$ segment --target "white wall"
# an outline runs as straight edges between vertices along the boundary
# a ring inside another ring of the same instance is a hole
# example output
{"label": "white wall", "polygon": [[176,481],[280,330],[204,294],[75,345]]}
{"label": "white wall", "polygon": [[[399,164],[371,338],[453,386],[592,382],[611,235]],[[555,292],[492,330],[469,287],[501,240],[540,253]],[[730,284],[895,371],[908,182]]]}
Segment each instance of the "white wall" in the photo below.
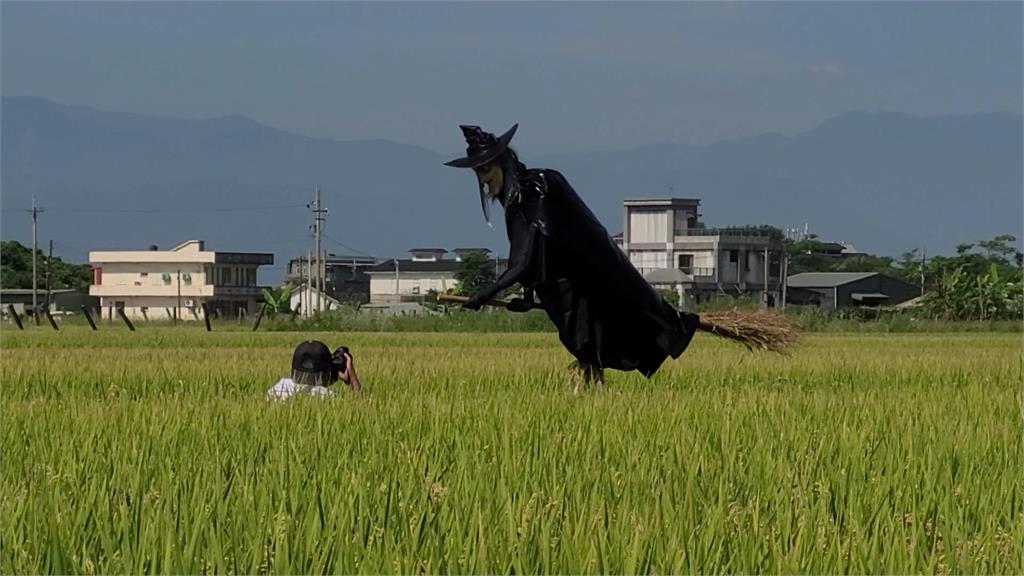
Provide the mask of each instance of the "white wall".
{"label": "white wall", "polygon": [[[443,292],[454,287],[456,283],[453,273],[434,273],[418,275],[411,273],[400,273],[398,287],[398,294],[410,296],[415,295],[423,295],[432,290]],[[389,296],[395,297],[395,278],[393,274],[372,274],[370,282],[370,293],[371,301],[376,301]]]}
{"label": "white wall", "polygon": [[340,303],[328,295],[324,294],[321,299],[320,291],[305,286],[292,292],[290,299],[290,307],[293,311],[298,309],[301,315],[305,317],[316,311],[319,311],[322,303],[322,310],[336,310],[340,308]]}
{"label": "white wall", "polygon": [[678,250],[673,253],[671,261],[673,269],[678,266],[679,256],[686,254],[692,256],[692,267],[695,269],[702,269],[698,272],[705,276],[714,276],[715,259],[714,250]]}
{"label": "white wall", "polygon": [[[102,317],[109,318],[112,312],[114,319],[118,319],[116,311],[113,307],[116,302],[124,302],[125,313],[130,319],[167,320],[172,319],[174,315],[173,311],[178,301],[176,297],[165,297],[148,296],[144,297],[121,297],[101,298]],[[192,307],[185,306],[185,301],[191,299],[183,296],[182,305],[178,312],[178,319],[184,321],[193,321],[197,319],[202,319],[201,299],[191,298],[193,305]],[[196,316],[192,316],[194,311]]]}
{"label": "white wall", "polygon": [[628,243],[666,242],[671,240],[670,231],[669,214],[664,211],[630,211],[629,231],[630,237]]}
{"label": "white wall", "polygon": [[629,258],[634,267],[638,269],[643,274],[656,269],[670,268],[670,254],[666,251],[630,251]]}
{"label": "white wall", "polygon": [[[204,264],[199,263],[102,263],[101,286],[177,286],[177,271],[181,270],[183,277],[187,272],[192,279],[187,282],[182,279],[182,287],[193,285],[205,285],[206,279]],[[163,274],[170,274],[170,283],[164,281]]]}

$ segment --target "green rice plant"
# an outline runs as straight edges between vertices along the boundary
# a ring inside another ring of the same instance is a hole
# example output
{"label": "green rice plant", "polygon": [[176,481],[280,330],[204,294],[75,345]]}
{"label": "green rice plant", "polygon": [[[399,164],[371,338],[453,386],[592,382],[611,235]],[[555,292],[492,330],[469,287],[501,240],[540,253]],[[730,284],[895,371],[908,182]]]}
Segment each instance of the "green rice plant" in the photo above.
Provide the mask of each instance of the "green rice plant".
{"label": "green rice plant", "polygon": [[[568,357],[553,334],[291,333],[212,332],[169,326],[130,333],[76,329],[1,333],[0,571],[7,573],[652,573],[709,572],[742,573],[1021,573],[1024,548],[1020,419],[1022,363],[1019,337],[1011,334],[812,334],[790,358],[751,353],[706,335],[649,381],[634,374],[610,373],[607,391],[568,394]],[[265,400],[264,390],[288,371],[292,347],[306,337],[351,347],[366,390],[361,398]]]}

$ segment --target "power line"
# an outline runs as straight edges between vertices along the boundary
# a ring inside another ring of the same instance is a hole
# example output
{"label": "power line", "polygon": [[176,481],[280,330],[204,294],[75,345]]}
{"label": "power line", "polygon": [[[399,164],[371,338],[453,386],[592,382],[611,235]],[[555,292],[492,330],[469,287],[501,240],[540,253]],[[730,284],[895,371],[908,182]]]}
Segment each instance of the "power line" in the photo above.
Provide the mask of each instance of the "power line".
{"label": "power line", "polygon": [[322,233],[323,237],[324,237],[333,243],[339,246],[357,254],[363,256],[376,259],[377,257],[364,251],[358,249],[347,245],[325,233]]}
{"label": "power line", "polygon": [[230,208],[207,208],[185,209],[128,209],[106,208],[76,208],[50,207],[48,209],[69,212],[113,213],[211,213],[242,212],[272,210],[276,210],[305,207],[300,204],[292,204],[288,205],[256,206]]}
{"label": "power line", "polygon": [[[225,207],[221,208],[142,208],[138,209],[126,208],[92,208],[48,206],[47,210],[66,212],[85,213],[152,213],[156,214],[171,213],[213,213],[242,212],[299,208],[305,208],[304,204],[289,204],[283,205],[249,206],[229,208]],[[14,210],[4,208],[4,212]]]}

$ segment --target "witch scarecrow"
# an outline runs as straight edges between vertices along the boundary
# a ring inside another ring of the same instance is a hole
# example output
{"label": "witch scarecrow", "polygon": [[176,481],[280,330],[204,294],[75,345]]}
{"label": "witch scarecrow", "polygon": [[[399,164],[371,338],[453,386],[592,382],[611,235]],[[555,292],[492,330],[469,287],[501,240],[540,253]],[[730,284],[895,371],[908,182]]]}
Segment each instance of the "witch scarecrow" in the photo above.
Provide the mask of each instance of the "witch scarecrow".
{"label": "witch scarecrow", "polygon": [[[451,167],[473,169],[478,181],[480,200],[485,219],[490,226],[491,206],[495,201],[503,207],[510,248],[508,267],[492,285],[461,301],[463,307],[475,310],[486,304],[501,305],[517,313],[541,307],[558,330],[560,341],[576,359],[574,371],[577,391],[580,385],[603,386],[603,369],[635,370],[650,378],[668,357],[678,358],[688,347],[696,330],[708,331],[756,347],[779,351],[792,342],[795,334],[782,317],[767,313],[729,313],[713,318],[675,310],[646,282],[562,174],[552,169],[528,169],[509,146],[518,124],[500,136],[483,131],[479,126],[460,126],[467,143],[467,156],[445,163]],[[494,300],[500,293],[516,284],[522,287],[522,296],[506,302]]]}

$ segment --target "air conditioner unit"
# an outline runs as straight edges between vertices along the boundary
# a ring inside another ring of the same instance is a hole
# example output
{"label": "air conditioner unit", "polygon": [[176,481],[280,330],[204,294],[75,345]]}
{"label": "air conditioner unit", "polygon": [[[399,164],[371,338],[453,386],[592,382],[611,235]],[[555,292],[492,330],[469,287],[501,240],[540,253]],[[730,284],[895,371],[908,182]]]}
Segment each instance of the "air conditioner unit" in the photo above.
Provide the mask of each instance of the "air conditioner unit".
{"label": "air conditioner unit", "polygon": [[183,303],[185,307],[193,307],[195,304],[193,300],[194,299],[184,299]]}

